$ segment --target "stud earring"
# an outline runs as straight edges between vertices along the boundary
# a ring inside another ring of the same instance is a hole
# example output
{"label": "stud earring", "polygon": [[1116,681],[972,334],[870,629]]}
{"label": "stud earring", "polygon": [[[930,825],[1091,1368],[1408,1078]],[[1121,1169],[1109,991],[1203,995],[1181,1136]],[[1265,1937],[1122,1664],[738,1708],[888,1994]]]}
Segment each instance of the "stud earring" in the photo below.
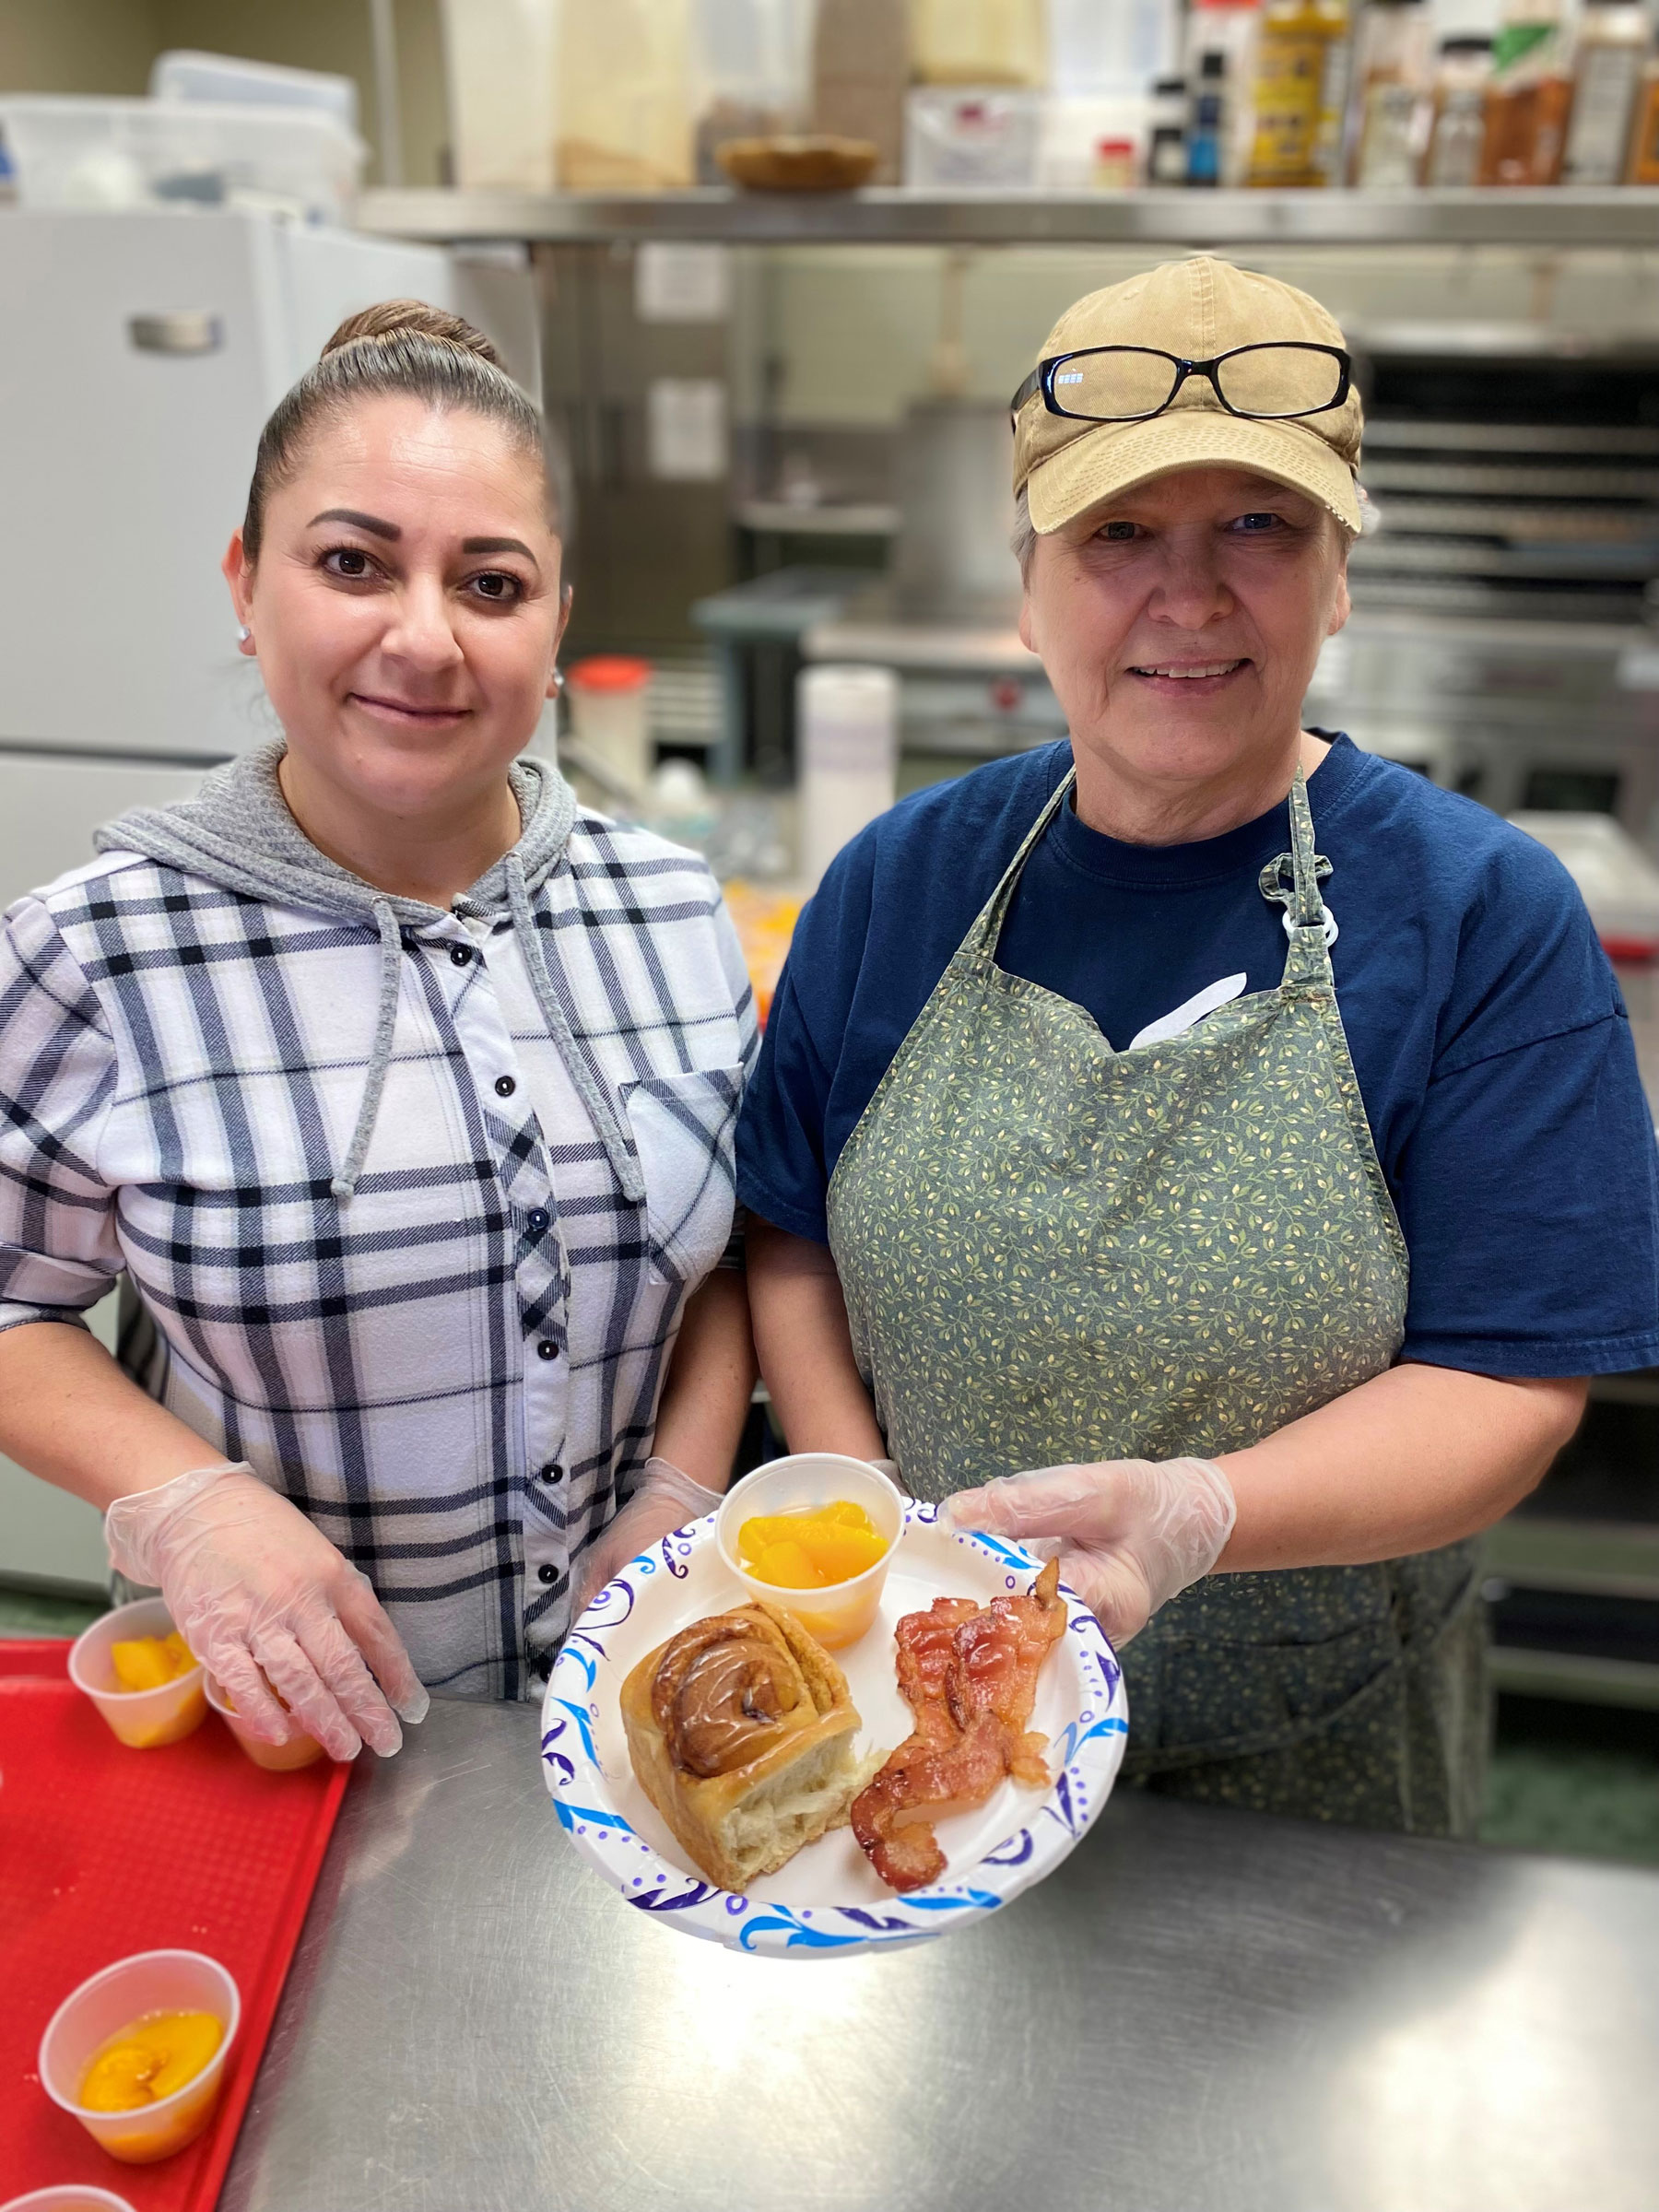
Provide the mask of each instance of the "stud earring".
{"label": "stud earring", "polygon": [[555,664],[551,677],[551,689],[553,697],[558,697],[565,688],[566,679],[562,671]]}
{"label": "stud earring", "polygon": [[251,640],[252,634],[251,629],[244,624],[239,624],[238,629],[238,634],[239,641],[245,643]]}

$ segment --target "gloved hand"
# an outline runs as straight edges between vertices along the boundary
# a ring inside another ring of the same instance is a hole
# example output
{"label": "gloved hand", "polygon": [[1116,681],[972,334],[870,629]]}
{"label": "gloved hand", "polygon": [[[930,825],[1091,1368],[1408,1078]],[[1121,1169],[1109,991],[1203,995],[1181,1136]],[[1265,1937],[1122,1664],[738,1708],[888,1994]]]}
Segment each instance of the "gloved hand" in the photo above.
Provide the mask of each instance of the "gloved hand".
{"label": "gloved hand", "polygon": [[136,1582],[159,1587],[173,1621],[194,1654],[229,1694],[251,1733],[274,1746],[308,1733],[337,1761],[355,1758],[364,1742],[384,1758],[401,1747],[397,1713],[413,1724],[424,1718],[430,1702],[398,1635],[367,1581],[293,1504],[261,1480],[248,1465],[220,1463],[113,1501],[106,1514],[105,1530],[113,1566]]}
{"label": "gloved hand", "polygon": [[1057,1544],[1062,1577],[1093,1610],[1115,1645],[1127,1643],[1168,1599],[1211,1570],[1229,1540],[1237,1515],[1231,1486],[1218,1466],[1196,1458],[1181,1458],[1163,1462],[1132,1460],[1055,1466],[998,1478],[945,1500],[938,1512],[941,1525],[992,1534],[1053,1557]]}
{"label": "gloved hand", "polygon": [[623,1565],[654,1545],[660,1538],[717,1509],[722,1494],[707,1489],[664,1458],[653,1457],[647,1464],[638,1490],[582,1557],[573,1574],[571,1620],[573,1624],[594,1596]]}

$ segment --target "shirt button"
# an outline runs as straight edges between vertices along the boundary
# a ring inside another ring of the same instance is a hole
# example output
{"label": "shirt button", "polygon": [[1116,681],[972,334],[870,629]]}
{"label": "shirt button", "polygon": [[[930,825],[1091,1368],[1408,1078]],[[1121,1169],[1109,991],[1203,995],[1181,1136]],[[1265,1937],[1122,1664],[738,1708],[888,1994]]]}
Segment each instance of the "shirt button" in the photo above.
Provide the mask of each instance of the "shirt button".
{"label": "shirt button", "polygon": [[544,1360],[552,1360],[559,1356],[559,1347],[554,1341],[543,1339],[537,1343],[537,1355]]}
{"label": "shirt button", "polygon": [[495,1079],[494,1088],[497,1095],[504,1099],[512,1096],[516,1088],[516,1081],[512,1076],[503,1075]]}
{"label": "shirt button", "polygon": [[450,956],[453,963],[458,967],[464,967],[469,964],[473,957],[473,951],[471,947],[462,945],[453,945],[450,950]]}
{"label": "shirt button", "polygon": [[550,1218],[547,1210],[538,1207],[531,1210],[527,1218],[527,1226],[533,1234],[538,1236],[545,1232],[548,1226]]}
{"label": "shirt button", "polygon": [[544,1563],[537,1570],[538,1581],[544,1584],[550,1584],[557,1579],[558,1570],[553,1563]]}
{"label": "shirt button", "polygon": [[564,1471],[561,1465],[558,1463],[549,1463],[538,1470],[537,1479],[554,1485],[562,1479]]}

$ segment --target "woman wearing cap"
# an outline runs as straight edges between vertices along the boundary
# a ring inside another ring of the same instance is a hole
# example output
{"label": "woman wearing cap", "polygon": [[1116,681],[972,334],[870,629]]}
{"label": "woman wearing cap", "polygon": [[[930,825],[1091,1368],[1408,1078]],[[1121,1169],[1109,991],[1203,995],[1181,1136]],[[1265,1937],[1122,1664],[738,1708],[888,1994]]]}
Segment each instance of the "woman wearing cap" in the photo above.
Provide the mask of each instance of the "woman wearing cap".
{"label": "woman wearing cap", "polygon": [[[538,416],[477,331],[419,302],[395,301],[351,319],[276,411],[261,440],[245,519],[225,561],[246,653],[255,654],[283,734],[213,777],[194,802],[113,824],[98,861],[12,907],[0,929],[0,1449],[103,1509],[115,1565],[163,1592],[178,1625],[256,1731],[310,1730],[335,1757],[393,1749],[431,1688],[473,1697],[529,1695],[576,1607],[616,1564],[713,1503],[727,1477],[754,1374],[741,1273],[717,1269],[733,1229],[732,1128],[756,1027],[741,956],[712,877],[697,857],[581,809],[550,763],[518,759],[553,688],[566,609],[557,490]],[[124,1268],[147,1322],[122,1347],[130,1381],[77,1321]]]}
{"label": "woman wearing cap", "polygon": [[1129,1649],[1131,1774],[1181,1795],[1371,1825],[1466,1831],[1477,1814],[1487,1721],[1472,1537],[1530,1490],[1580,1418],[1587,1375],[1659,1358],[1654,1146],[1618,990],[1572,884],[1547,852],[1477,806],[1300,721],[1320,645],[1345,622],[1361,421],[1340,330],[1313,300],[1272,279],[1195,258],[1089,296],[1062,317],[1014,406],[1022,626],[1066,712],[1071,738],[908,798],[844,850],[802,919],[739,1128],[739,1194],[750,1209],[750,1292],[763,1371],[792,1447],[893,1455],[906,1486],[962,1526],[1061,1543],[1064,1572]]}

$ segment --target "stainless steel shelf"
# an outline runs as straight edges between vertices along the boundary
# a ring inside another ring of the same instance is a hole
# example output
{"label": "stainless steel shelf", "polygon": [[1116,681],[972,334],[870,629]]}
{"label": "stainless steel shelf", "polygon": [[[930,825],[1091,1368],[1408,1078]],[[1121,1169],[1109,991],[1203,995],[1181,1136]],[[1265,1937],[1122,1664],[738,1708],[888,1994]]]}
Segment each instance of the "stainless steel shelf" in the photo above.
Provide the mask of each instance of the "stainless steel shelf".
{"label": "stainless steel shelf", "polygon": [[1659,1710],[1659,1666],[1641,1663],[1495,1645],[1488,1653],[1489,1676],[1496,1689],[1516,1695],[1653,1711]]}
{"label": "stainless steel shelf", "polygon": [[1065,195],[998,192],[924,193],[877,187],[853,194],[790,194],[700,188],[668,194],[551,194],[432,188],[371,191],[359,204],[361,227],[383,234],[433,241],[600,242],[653,239],[760,243],[1164,244],[1221,247],[1447,245],[1659,248],[1659,188],[1288,192],[1150,191]]}

